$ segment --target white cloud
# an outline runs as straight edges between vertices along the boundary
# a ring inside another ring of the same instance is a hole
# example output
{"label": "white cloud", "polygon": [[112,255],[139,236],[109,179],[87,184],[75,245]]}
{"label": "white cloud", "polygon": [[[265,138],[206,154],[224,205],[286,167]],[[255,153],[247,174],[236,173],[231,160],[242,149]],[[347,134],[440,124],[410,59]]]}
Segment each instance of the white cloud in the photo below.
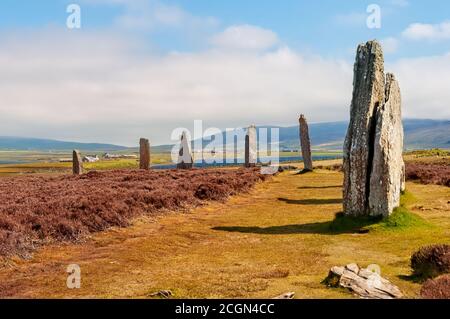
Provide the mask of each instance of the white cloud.
{"label": "white cloud", "polygon": [[167,142],[172,129],[179,126],[192,125],[194,119],[204,119],[209,126],[228,127],[244,126],[250,123],[263,124],[292,124],[300,111],[310,115],[311,122],[344,119],[348,112],[347,107],[351,93],[351,65],[318,57],[305,57],[285,47],[270,52],[250,51],[209,50],[196,53],[174,53],[161,56],[135,49],[136,44],[118,36],[48,31],[44,33],[11,36],[9,41],[0,41],[0,94],[0,125],[3,134],[38,136],[82,140],[91,140],[131,144],[141,135],[150,137],[154,143]]}
{"label": "white cloud", "polygon": [[402,93],[403,109],[403,115],[407,117],[429,118],[440,119],[450,119],[450,91],[447,84],[450,83],[450,53],[440,56],[435,56],[416,58],[402,59],[391,65],[386,66],[387,70],[393,71],[396,75],[399,81]]}
{"label": "white cloud", "polygon": [[221,33],[216,35],[211,39],[211,43],[216,46],[223,48],[234,49],[242,49],[259,50],[272,48],[279,42],[277,34],[270,30],[250,25],[238,25],[229,27]]}
{"label": "white cloud", "polygon": [[390,54],[388,53],[393,53],[397,52],[399,46],[399,42],[396,38],[392,37],[387,37],[389,38],[385,38],[380,41],[382,45],[384,52]]}
{"label": "white cloud", "polygon": [[430,41],[446,40],[450,39],[450,21],[446,21],[439,24],[431,24],[415,23],[408,26],[408,28],[403,31],[402,35],[406,38],[413,40],[432,40]]}
{"label": "white cloud", "polygon": [[[173,128],[191,126],[196,118],[204,120],[206,126],[229,127],[245,126],[251,123],[262,124],[295,125],[299,113],[307,114],[310,122],[343,120],[348,119],[352,88],[352,65],[346,62],[314,56],[305,56],[287,47],[281,47],[268,51],[216,49],[193,53],[174,53],[159,55],[146,51],[144,44],[119,34],[46,30],[41,32],[0,35],[0,135],[34,136],[72,140],[120,143],[130,145],[136,144],[139,137],[149,137],[153,144],[168,142]],[[404,60],[386,67],[386,71],[394,71],[399,79],[404,103],[404,116],[411,117],[450,118],[450,93],[447,86],[450,81],[450,55]]]}

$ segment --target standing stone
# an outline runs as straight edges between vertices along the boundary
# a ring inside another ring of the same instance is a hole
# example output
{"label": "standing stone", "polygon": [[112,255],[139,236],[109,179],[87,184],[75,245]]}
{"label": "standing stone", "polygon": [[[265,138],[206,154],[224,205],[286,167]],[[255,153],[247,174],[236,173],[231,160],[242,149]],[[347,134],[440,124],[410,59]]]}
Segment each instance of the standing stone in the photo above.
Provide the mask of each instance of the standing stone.
{"label": "standing stone", "polygon": [[245,140],[245,167],[255,167],[257,163],[257,137],[256,126],[253,125],[248,128]]}
{"label": "standing stone", "polygon": [[379,216],[379,215],[388,216],[396,207],[400,206],[400,196],[404,186],[404,163],[402,155],[403,149],[403,130],[401,110],[401,98],[399,85],[393,74],[386,74],[385,104],[379,108],[377,115],[377,123],[374,149],[373,166],[370,183],[370,192],[369,199],[370,215]]}
{"label": "standing stone", "polygon": [[183,132],[182,137],[181,135],[181,140],[179,153],[177,167],[179,169],[191,169],[193,166],[193,158],[191,152],[191,148],[190,141],[188,140],[186,132]]}
{"label": "standing stone", "polygon": [[379,43],[375,41],[371,41],[363,45],[359,45],[354,68],[353,96],[351,106],[350,121],[344,145],[343,161],[344,181],[343,208],[346,215],[356,216],[367,215],[368,211],[369,188],[370,184],[370,173],[372,169],[373,147],[375,137],[377,108],[384,103],[384,62],[382,49]]}
{"label": "standing stone", "polygon": [[344,183],[343,206],[345,214],[351,216],[388,216],[399,203],[400,193],[404,185],[402,181],[404,177],[404,166],[402,158],[403,144],[403,131],[401,119],[401,103],[399,86],[393,75],[388,74],[386,80],[384,74],[384,63],[382,49],[379,43],[375,41],[370,41],[358,47],[354,71],[353,95],[351,107],[350,121],[344,145],[343,165],[344,173]]}
{"label": "standing stone", "polygon": [[306,119],[303,114],[301,114],[299,120],[300,141],[301,147],[302,156],[304,164],[304,171],[312,171],[313,167],[311,155],[311,147],[309,133],[308,125]]}
{"label": "standing stone", "polygon": [[73,153],[73,162],[72,160],[73,166],[73,175],[81,175],[83,171],[83,164],[80,153],[78,150],[74,150]]}
{"label": "standing stone", "polygon": [[150,167],[150,147],[149,140],[144,138],[141,138],[140,141],[140,161],[139,159],[140,165],[140,169],[144,170],[148,170]]}

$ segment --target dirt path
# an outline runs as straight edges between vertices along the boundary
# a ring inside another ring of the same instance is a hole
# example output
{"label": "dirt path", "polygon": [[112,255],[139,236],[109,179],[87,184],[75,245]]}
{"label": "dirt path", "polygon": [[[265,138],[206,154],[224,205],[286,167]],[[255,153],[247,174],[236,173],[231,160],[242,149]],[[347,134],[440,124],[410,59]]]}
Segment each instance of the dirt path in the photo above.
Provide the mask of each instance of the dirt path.
{"label": "dirt path", "polygon": [[[171,214],[161,217],[157,221],[139,220],[131,228],[115,229],[96,235],[82,245],[49,246],[38,251],[31,261],[15,260],[0,269],[0,297],[61,298],[79,297],[114,298],[147,298],[150,293],[163,289],[173,290],[175,297],[200,298],[271,297],[287,291],[295,291],[298,298],[347,298],[352,296],[344,291],[329,289],[320,283],[333,265],[356,262],[364,266],[375,262],[380,265],[384,275],[398,285],[410,297],[416,296],[421,286],[402,277],[409,275],[409,255],[420,245],[438,242],[450,242],[450,206],[445,198],[449,197],[449,189],[445,187],[408,184],[409,190],[416,195],[418,202],[412,207],[413,211],[440,226],[430,231],[392,233],[344,234],[332,235],[322,231],[324,224],[333,219],[335,213],[341,210],[341,189],[342,177],[340,173],[325,170],[300,176],[284,173],[268,182],[260,184],[249,194],[234,197],[225,203],[215,203],[194,210],[187,214]],[[66,286],[66,266],[77,263],[81,268],[82,288],[70,290]]]}

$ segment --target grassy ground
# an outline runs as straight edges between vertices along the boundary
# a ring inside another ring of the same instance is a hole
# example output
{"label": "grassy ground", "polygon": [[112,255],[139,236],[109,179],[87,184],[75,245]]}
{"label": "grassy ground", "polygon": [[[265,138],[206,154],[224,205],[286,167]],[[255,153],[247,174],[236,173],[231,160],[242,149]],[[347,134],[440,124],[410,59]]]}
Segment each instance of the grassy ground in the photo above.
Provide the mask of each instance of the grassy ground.
{"label": "grassy ground", "polygon": [[[341,211],[342,173],[320,169],[313,173],[301,175],[286,171],[268,182],[259,184],[251,193],[234,197],[225,203],[214,203],[185,214],[170,214],[158,217],[157,221],[140,219],[131,228],[115,229],[96,235],[85,243],[80,245],[48,246],[38,251],[32,260],[26,261],[17,259],[6,261],[0,272],[0,297],[65,297],[148,298],[150,293],[163,289],[173,290],[175,297],[198,298],[270,297],[293,290],[298,298],[351,298],[350,294],[343,290],[330,289],[321,284],[331,266],[355,262],[363,266],[375,263],[380,265],[383,275],[399,286],[407,297],[416,298],[421,286],[410,278],[409,257],[419,246],[435,243],[450,243],[450,191],[448,187],[407,183],[410,197],[405,206],[427,224],[411,225],[405,228],[374,226],[367,234],[360,234],[346,228],[335,231],[329,231],[336,213]],[[66,267],[73,263],[81,265],[82,289],[70,290],[66,288]]]}
{"label": "grassy ground", "polygon": [[[33,162],[25,164],[8,164],[0,165],[0,177],[3,176],[22,174],[63,174],[71,173],[72,167],[72,163],[61,163],[53,161],[42,161],[38,162]],[[139,164],[137,159],[116,159],[114,160],[104,160],[94,163],[84,163],[83,165],[86,171],[94,170],[138,168]],[[164,154],[152,154],[152,165],[165,164],[171,162],[170,154]]]}
{"label": "grassy ground", "polygon": [[[70,159],[72,154],[64,151],[51,153],[49,152],[23,151],[5,151],[0,150],[0,176],[7,176],[21,174],[52,174],[71,173],[72,163],[60,163],[58,159]],[[125,169],[128,168],[137,168],[139,164],[137,159],[119,159],[117,160],[102,160],[96,163],[84,163],[85,170]],[[166,164],[172,164],[171,153],[151,153],[151,165]],[[340,156],[343,152],[321,151],[314,151],[312,156]],[[281,152],[279,157],[285,157],[298,156],[299,152]],[[3,162],[13,162],[16,164],[1,164]],[[94,154],[100,152],[90,152]]]}

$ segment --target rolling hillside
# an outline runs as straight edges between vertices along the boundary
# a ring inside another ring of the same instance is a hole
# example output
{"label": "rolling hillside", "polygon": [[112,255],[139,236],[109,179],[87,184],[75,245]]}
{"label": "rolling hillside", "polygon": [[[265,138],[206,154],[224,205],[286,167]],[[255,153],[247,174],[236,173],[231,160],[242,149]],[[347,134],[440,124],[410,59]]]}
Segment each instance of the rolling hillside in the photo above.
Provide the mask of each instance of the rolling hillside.
{"label": "rolling hillside", "polygon": [[[409,150],[414,149],[450,148],[450,120],[438,120],[404,119],[405,143],[405,149]],[[86,151],[136,151],[136,148],[128,148],[123,146],[108,144],[67,142],[45,139],[14,137],[0,137],[0,150],[54,151],[78,149]],[[347,122],[332,122],[328,123],[310,123],[310,135],[312,144],[315,149],[332,150],[341,150],[345,136],[348,124]],[[289,127],[279,127],[280,143],[280,149],[297,149],[299,142],[299,129],[297,125]],[[168,152],[172,149],[172,145],[162,145],[152,147],[152,151],[160,153]],[[270,128],[278,126],[267,125],[262,127]],[[204,145],[210,143],[210,141],[204,141]]]}
{"label": "rolling hillside", "polygon": [[92,143],[85,143],[69,142],[46,139],[31,138],[17,137],[8,137],[0,136],[0,150],[15,150],[38,151],[55,151],[70,150],[77,149],[85,151],[116,151],[128,149],[126,147],[115,145],[110,144]]}

